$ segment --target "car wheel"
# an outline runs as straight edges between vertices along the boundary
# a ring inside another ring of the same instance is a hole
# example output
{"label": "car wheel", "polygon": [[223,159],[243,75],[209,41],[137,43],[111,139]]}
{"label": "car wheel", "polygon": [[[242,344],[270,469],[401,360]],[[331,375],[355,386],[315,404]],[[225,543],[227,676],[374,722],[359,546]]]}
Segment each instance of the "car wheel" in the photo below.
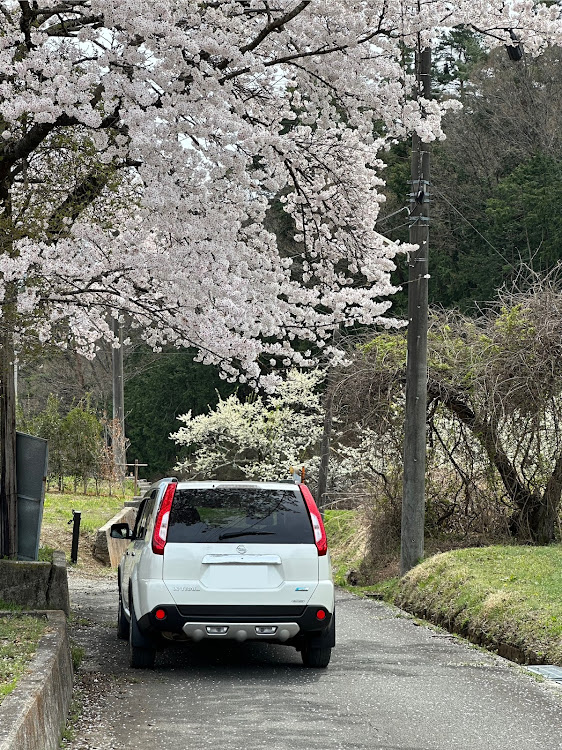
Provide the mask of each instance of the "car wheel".
{"label": "car wheel", "polygon": [[301,651],[302,659],[304,666],[314,668],[326,668],[330,662],[332,649],[330,647],[314,648],[307,645]]}
{"label": "car wheel", "polygon": [[127,640],[129,636],[129,629],[130,631],[129,623],[126,617],[123,604],[121,592],[119,589],[119,603],[118,607],[117,630],[117,634],[119,639]]}
{"label": "car wheel", "polygon": [[156,654],[156,649],[151,643],[149,639],[140,632],[135,614],[132,598],[130,598],[130,616],[129,639],[129,644],[130,666],[134,668],[150,668],[154,666]]}

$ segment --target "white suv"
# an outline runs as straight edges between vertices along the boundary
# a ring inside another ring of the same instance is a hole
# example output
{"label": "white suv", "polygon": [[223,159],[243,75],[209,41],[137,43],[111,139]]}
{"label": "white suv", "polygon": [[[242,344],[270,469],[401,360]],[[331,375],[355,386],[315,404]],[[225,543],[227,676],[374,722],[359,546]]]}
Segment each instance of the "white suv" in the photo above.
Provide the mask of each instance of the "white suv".
{"label": "white suv", "polygon": [[119,565],[119,596],[118,635],[129,639],[131,667],[149,667],[154,665],[156,649],[172,641],[198,641],[204,639],[254,640],[287,644],[300,650],[304,665],[312,667],[327,667],[335,641],[334,588],[322,517],[306,485],[289,482],[182,482],[169,478],[154,484],[141,501],[134,530],[126,524],[112,525],[111,536],[132,540]]}

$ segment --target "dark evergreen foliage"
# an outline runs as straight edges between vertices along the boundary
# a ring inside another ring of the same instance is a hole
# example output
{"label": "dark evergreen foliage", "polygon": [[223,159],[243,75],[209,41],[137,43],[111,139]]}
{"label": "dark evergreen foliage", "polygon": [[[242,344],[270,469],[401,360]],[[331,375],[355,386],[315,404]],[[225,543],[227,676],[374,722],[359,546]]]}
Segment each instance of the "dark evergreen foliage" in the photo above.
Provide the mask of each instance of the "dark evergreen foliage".
{"label": "dark evergreen foliage", "polygon": [[219,394],[225,398],[237,388],[220,379],[217,368],[203,365],[194,361],[194,351],[170,350],[157,355],[147,349],[134,352],[127,362],[127,369],[137,372],[125,383],[126,434],[130,444],[127,451],[128,462],[138,461],[149,464],[146,471],[149,478],[172,475],[176,459],[177,447],[169,438],[170,433],[180,427],[176,417],[191,410],[194,415],[201,414],[216,405]]}

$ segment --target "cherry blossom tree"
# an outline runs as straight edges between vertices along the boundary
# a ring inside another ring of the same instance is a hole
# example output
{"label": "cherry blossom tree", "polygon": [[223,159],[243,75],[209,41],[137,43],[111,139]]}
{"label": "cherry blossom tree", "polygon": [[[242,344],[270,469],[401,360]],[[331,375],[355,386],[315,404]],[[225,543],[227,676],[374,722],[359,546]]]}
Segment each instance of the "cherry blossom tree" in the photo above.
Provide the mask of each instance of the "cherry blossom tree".
{"label": "cherry blossom tree", "polygon": [[[425,142],[442,136],[440,118],[448,104],[411,96],[414,79],[403,56],[406,47],[427,46],[446,27],[470,26],[487,34],[492,44],[510,44],[514,35],[529,52],[539,51],[547,40],[560,41],[560,8],[514,0],[412,2],[392,0],[253,0],[196,2],[188,0],[3,0],[0,5],[0,298],[2,302],[0,365],[0,518],[0,553],[14,555],[15,517],[13,367],[14,351],[51,341],[93,354],[100,338],[112,339],[111,318],[124,313],[154,347],[168,342],[198,347],[203,361],[221,362],[225,376],[241,375],[255,384],[260,376],[257,358],[265,356],[272,366],[309,363],[310,352],[293,341],[324,344],[340,322],[393,325],[386,314],[393,289],[389,279],[397,246],[378,235],[374,226],[382,199],[382,153],[389,143],[416,130]],[[264,216],[273,198],[278,196],[294,223],[298,258],[280,257],[275,237],[264,228]],[[275,377],[265,374],[261,384],[271,387]]]}

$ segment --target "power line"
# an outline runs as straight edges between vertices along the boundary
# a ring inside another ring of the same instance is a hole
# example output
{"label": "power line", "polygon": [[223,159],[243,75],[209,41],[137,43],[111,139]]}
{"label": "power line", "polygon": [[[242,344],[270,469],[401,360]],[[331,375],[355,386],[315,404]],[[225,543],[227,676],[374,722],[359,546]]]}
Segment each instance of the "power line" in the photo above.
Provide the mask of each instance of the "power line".
{"label": "power line", "polygon": [[402,228],[407,226],[411,226],[411,222],[410,220],[406,222],[395,227],[393,227],[387,230],[388,233],[392,233]]}
{"label": "power line", "polygon": [[477,234],[503,259],[511,268],[515,269],[515,266],[492,244],[470,221],[444,194],[432,186],[434,192],[440,196],[472,229]]}
{"label": "power line", "polygon": [[383,222],[396,215],[404,211],[406,211],[409,216],[410,212],[410,208],[408,206],[404,206],[399,209],[398,209],[387,215],[379,219],[377,219],[376,224]]}

